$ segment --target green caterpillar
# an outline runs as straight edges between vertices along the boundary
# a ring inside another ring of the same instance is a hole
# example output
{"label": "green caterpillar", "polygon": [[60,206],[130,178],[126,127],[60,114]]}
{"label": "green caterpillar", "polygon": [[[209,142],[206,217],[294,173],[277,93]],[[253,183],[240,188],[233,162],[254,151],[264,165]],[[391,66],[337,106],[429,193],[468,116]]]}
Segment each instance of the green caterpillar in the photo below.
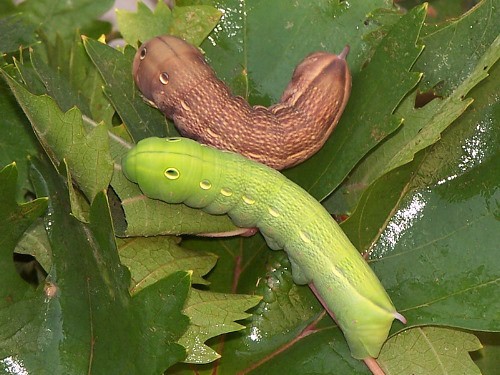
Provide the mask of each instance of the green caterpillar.
{"label": "green caterpillar", "polygon": [[328,311],[333,314],[348,342],[352,356],[358,359],[374,358],[378,356],[395,318],[405,323],[404,317],[397,312],[377,277],[337,224],[323,207],[305,191],[275,170],[231,152],[217,150],[186,138],[149,138],[141,141],[122,159],[123,171],[128,179],[137,183],[146,196],[170,203],[183,203],[194,208],[200,208],[211,214],[228,214],[236,225],[242,227],[258,227],[271,249],[284,249],[291,259],[293,280],[298,284],[309,284]]}

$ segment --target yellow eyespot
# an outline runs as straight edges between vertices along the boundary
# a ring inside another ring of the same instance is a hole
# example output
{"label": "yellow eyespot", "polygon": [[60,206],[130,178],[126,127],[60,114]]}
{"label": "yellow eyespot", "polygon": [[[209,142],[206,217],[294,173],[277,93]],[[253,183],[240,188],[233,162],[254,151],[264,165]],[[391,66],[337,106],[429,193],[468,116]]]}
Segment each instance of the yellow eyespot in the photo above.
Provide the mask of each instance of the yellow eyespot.
{"label": "yellow eyespot", "polygon": [[171,180],[175,180],[179,178],[180,176],[180,172],[175,168],[167,168],[164,173],[165,177]]}
{"label": "yellow eyespot", "polygon": [[301,231],[299,231],[300,238],[306,243],[310,243],[311,241],[310,236],[307,232]]}
{"label": "yellow eyespot", "polygon": [[242,198],[245,203],[249,205],[251,205],[255,203],[255,200],[250,197],[248,197],[244,195],[243,194]]}
{"label": "yellow eyespot", "polygon": [[200,185],[201,189],[205,190],[209,190],[212,186],[211,182],[207,180],[202,180],[199,185]]}
{"label": "yellow eyespot", "polygon": [[231,189],[227,188],[222,188],[220,191],[221,194],[226,197],[230,197],[233,193]]}
{"label": "yellow eyespot", "polygon": [[276,209],[272,207],[268,207],[268,211],[270,215],[276,218],[280,216],[280,214]]}

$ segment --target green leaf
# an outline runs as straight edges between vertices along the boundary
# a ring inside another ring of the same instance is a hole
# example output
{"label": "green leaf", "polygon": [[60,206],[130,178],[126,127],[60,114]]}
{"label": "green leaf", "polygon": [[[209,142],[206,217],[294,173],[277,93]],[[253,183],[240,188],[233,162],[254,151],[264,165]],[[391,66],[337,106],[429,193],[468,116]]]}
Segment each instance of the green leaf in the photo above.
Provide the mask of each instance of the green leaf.
{"label": "green leaf", "polygon": [[[410,325],[433,324],[499,332],[498,316],[499,304],[493,296],[500,280],[500,263],[497,258],[498,226],[498,182],[500,171],[497,165],[499,133],[497,123],[500,113],[498,99],[493,95],[500,72],[496,64],[490,76],[470,93],[477,99],[470,108],[430,151],[420,153],[413,162],[380,179],[365,192],[356,211],[343,226],[354,242],[358,242],[361,249],[367,249],[372,245],[374,264],[394,301],[407,318]],[[398,353],[399,362],[423,364],[411,352]]]}
{"label": "green leaf", "polygon": [[[64,43],[58,38],[54,46],[37,45],[30,53],[30,59],[34,70],[43,84],[45,89],[44,93],[52,97],[59,106],[61,110],[65,112],[76,106],[83,114],[90,116],[90,111],[87,102],[77,88],[72,87],[71,83],[70,74],[66,74],[62,67],[69,65],[60,60],[71,58],[69,57],[66,49],[64,49]],[[32,92],[29,83],[25,82],[27,89]]]}
{"label": "green leaf", "polygon": [[116,14],[118,24],[122,35],[125,40],[129,45],[136,46],[139,41],[143,42],[157,35],[167,34],[171,23],[172,13],[165,3],[159,1],[154,11],[154,12],[144,3],[140,1],[137,4],[137,11],[133,12],[117,9]]}
{"label": "green leaf", "polygon": [[[500,307],[492,294],[500,278],[500,264],[496,256],[498,225],[498,213],[497,209],[499,168],[497,164],[499,132],[495,124],[500,115],[498,99],[492,96],[500,71],[496,65],[487,79],[472,92],[476,99],[471,108],[430,150],[421,152],[413,162],[380,179],[366,191],[357,210],[342,226],[359,248],[368,250],[374,260],[373,265],[396,304],[405,315],[410,325],[438,324],[476,330],[499,330],[497,312]],[[455,306],[462,306],[458,311]]]}
{"label": "green leaf", "polygon": [[16,365],[19,360],[18,355],[25,351],[35,352],[37,348],[36,340],[29,340],[38,333],[38,329],[43,313],[43,294],[37,292],[17,274],[13,260],[13,251],[17,242],[24,232],[34,221],[47,210],[47,198],[39,198],[28,203],[18,205],[15,198],[16,194],[17,170],[14,162],[0,170],[0,281],[2,285],[0,303],[0,321],[2,325],[0,336],[0,368],[8,367],[9,364]]}
{"label": "green leaf", "polygon": [[66,163],[65,165],[66,169],[65,173],[68,178],[67,183],[72,215],[73,215],[79,220],[83,222],[88,222],[89,220],[90,205],[84,195],[77,189],[73,186],[71,172]]}
{"label": "green leaf", "polygon": [[[416,70],[425,72],[421,90],[425,91],[434,88],[438,96],[448,96],[462,84],[465,78],[473,75],[478,65],[490,48],[496,44],[496,49],[498,54],[498,37],[500,33],[500,24],[496,21],[500,15],[500,11],[497,0],[484,0],[458,20],[452,20],[436,27],[424,28],[421,41],[426,45],[426,49],[415,65]],[[493,64],[485,66],[488,70]]]}
{"label": "green leaf", "polygon": [[4,73],[6,79],[29,120],[47,154],[56,165],[65,158],[72,169],[74,179],[91,202],[97,192],[107,188],[112,172],[112,161],[110,156],[106,129],[105,125],[100,125],[87,134],[84,130],[82,124],[82,116],[80,110],[75,107],[63,113],[51,97],[45,96],[38,96],[31,94],[28,90]]}
{"label": "green leaf", "polygon": [[473,359],[480,369],[482,374],[494,374],[497,370],[499,354],[500,354],[500,335],[495,333],[487,332],[476,332],[476,335],[479,339],[484,348],[472,354]]}
{"label": "green leaf", "polygon": [[1,3],[0,4],[0,11],[1,13],[6,15],[10,15],[16,12],[16,8],[13,2],[3,2]]}
{"label": "green leaf", "polygon": [[15,247],[14,252],[21,254],[25,254],[33,256],[40,264],[44,270],[50,270],[52,263],[52,254],[48,237],[42,219],[38,217],[34,222],[25,232]]}
{"label": "green leaf", "polygon": [[175,6],[172,11],[172,15],[173,17],[170,29],[167,33],[179,36],[185,40],[195,45],[200,45],[214,28],[218,23],[222,15],[221,11],[215,8],[216,4],[213,6],[207,6],[199,5],[191,7],[189,6]]}
{"label": "green leaf", "polygon": [[211,290],[219,292],[224,292],[229,293],[238,291],[242,293],[252,294],[255,290],[256,282],[265,270],[268,258],[271,254],[265,242],[260,234],[249,237],[215,238],[189,237],[182,241],[183,246],[192,249],[197,249],[216,254],[219,258],[217,263],[216,272],[209,273],[208,278],[211,284]]}
{"label": "green leaf", "polygon": [[[448,29],[467,30],[475,24],[483,25],[484,38],[483,43],[481,47],[482,55],[478,55],[473,59],[477,64],[473,67],[468,59],[468,70],[463,72],[459,79],[456,75],[458,70],[443,69],[440,76],[442,84],[449,87],[444,98],[436,98],[421,108],[415,108],[417,92],[414,92],[405,99],[395,113],[405,119],[403,126],[375,149],[361,162],[351,174],[347,182],[331,197],[324,204],[331,211],[335,211],[335,207],[339,208],[339,201],[348,198],[348,209],[356,206],[360,196],[366,188],[382,175],[402,165],[411,161],[416,153],[439,140],[441,133],[457,119],[472,102],[472,98],[465,99],[470,90],[474,87],[488,75],[488,71],[500,57],[500,37],[493,38],[490,29],[491,25],[487,20],[492,16],[483,9],[488,7],[488,2],[483,2],[476,10],[465,17],[453,22],[446,27],[424,38],[423,43],[430,42],[431,48],[437,44],[446,45],[451,49],[463,41]],[[435,59],[434,52],[428,53],[424,52],[417,65],[423,68],[424,77],[433,76],[435,64],[431,64],[431,60]],[[468,50],[462,50],[460,57],[472,53],[471,48],[477,49],[469,45]],[[454,64],[461,64],[460,60],[454,60]],[[450,60],[444,65],[452,65]],[[424,81],[421,90],[425,90]]]}
{"label": "green leaf", "polygon": [[97,41],[87,38],[83,38],[86,51],[101,74],[106,84],[104,91],[123,121],[126,125],[133,139],[137,142],[142,139],[153,135],[161,137],[171,135],[177,135],[178,133],[168,128],[164,116],[158,111],[146,104],[135,87],[131,74],[133,57],[135,53],[134,49],[128,46],[123,53]]}
{"label": "green leaf", "polygon": [[[373,266],[381,273],[389,291],[394,288],[393,297],[395,304],[405,311],[410,324],[432,323],[477,330],[494,330],[499,329],[496,319],[500,306],[492,294],[498,284],[500,273],[500,264],[496,256],[498,225],[498,213],[495,202],[499,199],[497,187],[500,171],[495,160],[498,156],[498,149],[481,146],[498,144],[499,135],[498,130],[490,120],[500,116],[498,102],[493,102],[480,109],[480,117],[490,119],[478,123],[472,110],[441,142],[416,165],[416,172],[401,192],[401,198],[395,203],[392,214],[382,228],[381,234],[371,251],[373,259],[386,258],[383,262],[376,261]],[[450,155],[450,149],[459,151]],[[366,207],[376,204],[373,200]],[[366,222],[359,227],[367,226],[370,222]],[[462,306],[459,312],[454,306]]]}
{"label": "green leaf", "polygon": [[443,328],[426,327],[407,330],[387,342],[385,352],[378,358],[387,374],[413,375],[442,374],[481,374],[480,370],[471,359],[468,353],[479,350],[482,346],[477,337],[469,333]]}
{"label": "green leaf", "polygon": [[[192,270],[193,283],[208,284],[202,277],[214,267],[217,258],[212,254],[187,250],[178,246],[179,240],[174,237],[159,237],[145,238],[137,237],[118,241],[120,249],[120,257],[123,263],[129,267],[132,275],[132,281],[130,289],[132,294],[139,293],[145,288],[160,281],[177,270],[188,269]],[[203,343],[209,339],[225,333],[241,330],[245,327],[233,321],[247,318],[252,315],[244,312],[258,303],[261,298],[257,296],[235,295],[208,292],[192,289],[183,311],[190,319],[190,325],[178,342],[187,349],[187,357],[183,362],[203,364],[211,362],[220,357],[218,353]]]}
{"label": "green leaf", "polygon": [[[459,1],[457,2],[452,2],[445,0],[436,0],[429,4],[428,13],[428,18],[427,22],[429,26],[441,23],[451,19],[458,18],[469,8],[476,4],[477,2],[469,4],[464,3]],[[406,9],[409,9],[416,5],[420,3],[418,0],[402,0],[398,1],[398,5]]]}
{"label": "green leaf", "polygon": [[55,2],[51,0],[26,0],[19,5],[18,9],[28,21],[38,26],[51,40],[55,40],[55,38],[58,34],[65,37],[71,37],[74,30],[80,28],[91,25],[95,19],[113,6],[113,0],[105,0],[97,2],[90,0],[59,1]]}
{"label": "green leaf", "polygon": [[27,155],[34,156],[44,151],[39,145],[29,123],[15,99],[8,86],[4,80],[0,80],[0,112],[2,115],[1,125],[2,131],[0,142],[0,166],[16,162],[19,177],[17,181],[18,186],[17,193],[18,202],[24,200],[24,196],[28,191],[32,190],[31,184],[28,179],[28,170]]}
{"label": "green leaf", "polygon": [[[223,240],[224,251],[234,250],[233,246],[229,246],[229,242],[242,242],[242,252],[233,254],[239,261],[234,273],[228,275],[224,266],[220,270],[223,277],[231,280],[232,286],[240,292],[246,292],[263,296],[262,300],[253,313],[244,331],[214,341],[212,347],[222,355],[222,359],[214,364],[220,373],[229,373],[250,371],[262,374],[272,374],[284,370],[293,373],[303,373],[308,372],[328,374],[332,373],[363,374],[364,364],[352,358],[341,332],[326,315],[319,303],[306,286],[298,286],[292,282],[290,262],[283,251],[272,252],[265,249],[263,253],[257,252],[253,254],[254,260],[250,261],[247,256],[252,250],[247,242],[258,244],[257,239],[253,238],[245,241],[230,239]],[[218,279],[211,278],[213,289],[220,289]],[[200,372],[208,374],[215,368],[211,366]],[[267,272],[261,273],[260,263],[265,265]],[[182,374],[190,372],[189,367]],[[317,366],[312,362],[319,361]],[[189,244],[194,244],[190,239]],[[202,245],[207,245],[205,240]]]}
{"label": "green leaf", "polygon": [[131,12],[123,10],[117,10],[117,21],[122,34],[128,44],[135,46],[138,41],[144,42],[158,35],[168,34],[179,36],[191,43],[197,45],[201,43],[215,26],[219,20],[221,15],[220,11],[210,6],[189,6],[183,7],[175,6],[172,11],[162,2],[159,1],[153,13],[143,2],[137,2],[137,12]]}
{"label": "green leaf", "polygon": [[[159,374],[185,357],[186,350],[178,343],[189,322],[188,318],[180,310],[185,303],[190,284],[189,273],[177,272],[142,290],[136,294],[133,300],[135,304],[134,314],[139,324],[134,324],[142,333],[142,337],[137,340],[139,353],[133,353],[138,364],[135,373]],[[124,332],[129,329],[127,327],[123,327]]]}
{"label": "green leaf", "polygon": [[14,14],[6,17],[0,18],[0,34],[2,37],[0,40],[0,50],[2,53],[13,52],[21,48],[25,48],[34,44],[36,41],[34,33],[35,31],[35,26],[27,22],[18,14]]}
{"label": "green leaf", "polygon": [[[47,198],[39,198],[30,202],[18,205],[16,202],[16,187],[18,175],[16,164],[14,163],[6,166],[0,170],[0,187],[1,191],[0,198],[0,249],[10,256],[9,261],[12,267],[12,252],[17,242],[25,231],[35,220],[39,216],[47,209]],[[2,257],[2,265],[5,270],[6,264],[4,262],[6,259],[5,254]],[[12,277],[13,266],[7,273]],[[1,299],[5,302],[7,300]]]}
{"label": "green leaf", "polygon": [[[173,237],[159,237],[147,238],[137,237],[118,241],[120,249],[120,257],[123,263],[129,267],[132,275],[132,281],[130,289],[132,294],[139,293],[150,285],[154,285],[177,270],[188,269],[192,270],[193,283],[202,284],[208,284],[202,277],[212,269],[217,259],[215,255],[203,252],[186,250],[178,246],[179,240]],[[211,362],[220,357],[217,352],[204,344],[207,339],[226,333],[240,330],[245,327],[233,321],[247,318],[252,315],[244,312],[258,303],[261,298],[257,296],[233,295],[214,293],[192,289],[183,311],[191,320],[187,330],[177,342],[187,349],[187,357],[183,362],[203,364]]]}
{"label": "green leaf", "polygon": [[184,362],[199,364],[208,363],[213,361],[220,357],[214,350],[204,344],[205,341],[213,337],[226,333],[237,331],[246,328],[234,321],[248,318],[252,315],[243,312],[256,305],[262,298],[258,296],[240,295],[214,293],[193,289],[190,294],[183,312],[190,317],[191,324],[178,342],[187,349],[187,357]]}
{"label": "green leaf", "polygon": [[[320,0],[308,1],[300,0],[291,5],[287,0],[241,2],[237,0],[217,1],[217,6],[223,13],[221,21],[202,46],[211,65],[217,73],[233,90],[235,94],[240,95],[249,100],[251,104],[269,105],[278,101],[293,72],[296,65],[311,52],[322,50],[339,53],[347,43],[352,48],[348,60],[351,71],[355,76],[365,61],[365,46],[362,38],[364,34],[374,29],[376,25],[364,23],[367,14],[378,8],[392,8],[392,2],[383,0],[362,1],[354,6],[344,2],[332,2]],[[199,0],[181,1],[177,4],[186,5],[200,2]],[[209,0],[201,3],[213,3]]]}
{"label": "green leaf", "polygon": [[83,114],[98,123],[102,121],[109,127],[111,126],[114,109],[102,90],[104,82],[99,72],[87,54],[80,37],[76,36],[75,41],[64,41],[58,38],[54,44],[44,44],[35,49],[30,55],[34,68],[44,85],[48,94],[54,98],[62,110],[66,111],[74,106],[78,107]]}
{"label": "green leaf", "polygon": [[178,270],[192,271],[192,284],[209,284],[201,277],[208,273],[215,265],[217,258],[215,255],[198,251],[194,251],[182,248],[178,244],[180,240],[174,237],[159,236],[150,238],[138,237],[117,240],[121,262],[128,267],[132,275],[131,293],[134,294]]}
{"label": "green leaf", "polygon": [[[184,357],[184,350],[175,342],[183,333],[188,321],[181,312],[190,284],[187,273],[177,273],[146,289],[131,299],[128,290],[130,279],[128,272],[121,266],[113,239],[113,234],[106,196],[101,191],[96,197],[91,207],[90,224],[84,224],[70,216],[70,206],[64,184],[65,180],[46,164],[35,162],[32,173],[38,193],[50,195],[49,212],[44,219],[53,256],[51,268],[43,289],[36,290],[29,286],[29,292],[17,293],[12,292],[12,298],[1,300],[8,302],[4,312],[15,319],[2,320],[6,339],[1,342],[2,366],[20,363],[25,371],[43,374],[78,373],[91,370],[100,373],[118,374],[127,373],[159,373]],[[11,259],[11,254],[2,254],[2,265]],[[7,286],[16,285],[12,283],[3,283]],[[4,269],[2,275],[10,274]]]}
{"label": "green leaf", "polygon": [[30,88],[30,92],[37,95],[41,95],[47,93],[47,90],[42,81],[42,79],[33,67],[31,59],[28,61],[23,61],[25,60],[24,56],[21,56],[21,60],[18,61],[14,58],[14,67],[8,66],[4,69],[6,73],[20,83]]}

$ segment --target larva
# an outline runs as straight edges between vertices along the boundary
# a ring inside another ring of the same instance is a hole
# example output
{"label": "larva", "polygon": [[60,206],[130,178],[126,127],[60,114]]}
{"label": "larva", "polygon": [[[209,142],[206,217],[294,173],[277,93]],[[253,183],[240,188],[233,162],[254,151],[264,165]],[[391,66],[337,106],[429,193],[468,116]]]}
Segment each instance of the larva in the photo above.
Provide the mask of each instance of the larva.
{"label": "larva", "polygon": [[347,103],[351,88],[351,77],[346,61],[349,48],[345,48],[339,56],[325,52],[317,52],[308,56],[296,67],[291,80],[278,103],[268,108],[261,106],[251,106],[241,97],[233,96],[227,86],[217,78],[213,70],[206,62],[198,49],[176,37],[165,35],[151,39],[140,47],[133,61],[133,75],[137,85],[145,97],[154,103],[168,118],[172,119],[182,135],[221,149],[237,152],[247,157],[279,170],[291,167],[309,158],[323,146],[338,122]]}
{"label": "larva", "polygon": [[183,203],[194,208],[199,208],[211,214],[228,214],[236,225],[242,227],[258,227],[271,249],[284,249],[291,260],[293,280],[298,284],[309,284],[326,308],[333,313],[347,340],[353,357],[364,359],[377,357],[395,318],[405,322],[404,317],[397,312],[377,277],[337,224],[320,204],[304,190],[275,170],[234,153],[221,151],[186,138],[148,138],[139,142],[122,160],[123,171],[129,180],[137,183],[146,196],[172,203]]}

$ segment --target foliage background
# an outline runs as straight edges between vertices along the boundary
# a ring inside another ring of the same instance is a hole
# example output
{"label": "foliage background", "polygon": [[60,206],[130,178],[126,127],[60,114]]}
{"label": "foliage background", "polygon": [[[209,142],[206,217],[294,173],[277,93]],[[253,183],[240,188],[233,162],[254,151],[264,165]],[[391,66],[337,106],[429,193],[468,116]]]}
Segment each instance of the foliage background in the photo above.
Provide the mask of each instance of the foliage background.
{"label": "foliage background", "polygon": [[[172,33],[200,45],[220,78],[253,104],[270,105],[278,100],[296,64],[308,53],[322,48],[337,53],[349,42],[353,90],[349,104],[333,136],[315,157],[284,173],[305,188],[338,217],[349,217],[341,225],[358,249],[370,253],[370,263],[409,324],[396,323],[378,361],[388,374],[493,374],[498,366],[499,297],[498,153],[499,115],[498,95],[499,1],[491,0],[478,3],[437,1],[423,7],[411,1],[399,2],[400,9],[388,1],[339,2],[335,1],[178,1],[173,11],[160,4],[153,13],[141,5],[136,13],[118,12],[118,30],[98,19],[113,3],[78,0],[71,3],[28,0],[17,6],[5,1],[0,6],[0,44],[3,81],[0,87],[0,166],[8,165],[0,175],[0,277],[2,286],[0,304],[0,369],[5,373],[162,373],[252,373],[367,374],[363,364],[351,358],[341,333],[307,288],[294,285],[285,253],[269,251],[259,234],[249,238],[210,239],[172,235],[227,231],[235,229],[226,217],[214,217],[186,207],[148,200],[121,175],[119,161],[132,142],[148,136],[176,135],[175,129],[157,110],[145,104],[133,84],[130,69],[137,42],[161,33]],[[119,31],[130,46],[118,50],[96,41],[104,33],[110,41]],[[36,288],[22,280],[11,262],[13,250],[18,271],[38,274],[42,281]]]}

